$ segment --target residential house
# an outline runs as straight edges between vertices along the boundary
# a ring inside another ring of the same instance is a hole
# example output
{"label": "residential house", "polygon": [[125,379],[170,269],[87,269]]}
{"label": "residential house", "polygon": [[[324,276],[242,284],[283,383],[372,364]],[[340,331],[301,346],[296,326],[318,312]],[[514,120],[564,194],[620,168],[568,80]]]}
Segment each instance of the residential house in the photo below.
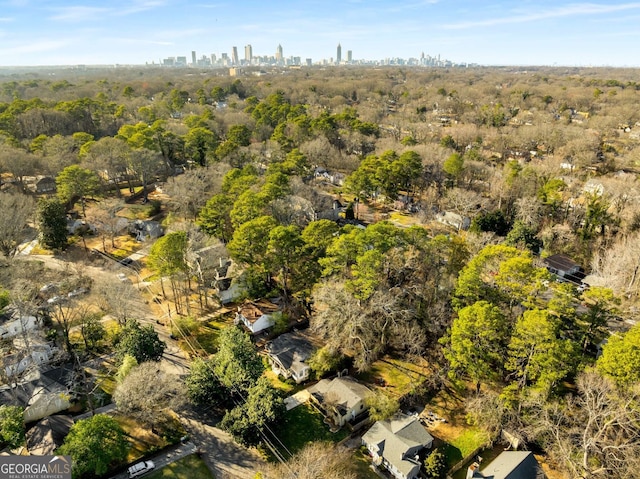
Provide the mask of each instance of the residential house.
{"label": "residential house", "polygon": [[326,181],[334,185],[339,186],[343,186],[346,177],[343,173],[330,171],[323,167],[317,167],[314,171],[314,177],[321,180]]}
{"label": "residential house", "polygon": [[265,348],[268,359],[273,371],[287,379],[291,378],[298,384],[308,379],[310,371],[310,366],[304,362],[311,357],[314,349],[309,340],[299,332],[282,334],[267,344]]}
{"label": "residential house", "polygon": [[2,363],[4,367],[4,372],[7,377],[13,377],[18,375],[27,370],[30,366],[35,365],[37,366],[49,363],[53,358],[58,350],[58,348],[52,346],[48,343],[36,338],[31,338],[27,341],[17,339],[13,341],[16,352],[2,357]]}
{"label": "residential house", "polygon": [[556,254],[545,258],[544,257],[543,262],[548,271],[563,279],[576,283],[580,283],[585,276],[583,268],[569,257],[563,254]]}
{"label": "residential house", "polygon": [[592,180],[588,180],[583,187],[583,192],[589,195],[593,196],[600,197],[604,194],[605,190],[604,185],[600,182]]}
{"label": "residential house", "polygon": [[35,192],[38,194],[46,194],[55,193],[57,189],[55,179],[51,177],[45,176],[38,179],[35,184]]}
{"label": "residential house", "polygon": [[263,299],[255,301],[245,301],[242,305],[238,307],[234,324],[243,324],[253,335],[272,327],[275,323],[274,314],[282,310],[280,306],[268,300]]}
{"label": "residential house", "polygon": [[366,413],[368,408],[365,403],[365,399],[372,394],[371,390],[351,377],[346,376],[332,379],[324,379],[307,389],[311,398],[319,407],[323,412],[326,418],[337,426],[343,426],[348,422],[356,422],[356,419]]}
{"label": "residential house", "polygon": [[471,223],[471,219],[453,212],[441,212],[436,216],[437,221],[446,225],[451,226],[458,230],[466,230],[470,227]]}
{"label": "residential house", "polygon": [[38,369],[29,377],[34,377],[29,381],[5,386],[0,389],[0,403],[18,405],[25,407],[24,414],[24,423],[30,423],[65,410],[70,407],[74,399],[71,393],[74,389],[74,374],[72,365],[68,365],[44,371]]}
{"label": "residential house", "polygon": [[330,197],[325,197],[318,208],[316,217],[319,219],[327,219],[332,221],[336,221],[341,218],[344,218],[347,210],[347,205],[342,203],[338,198],[331,199]]}
{"label": "residential house", "polygon": [[220,258],[219,261],[219,266],[215,268],[215,279],[212,284],[216,288],[218,297],[222,306],[235,302],[245,295],[247,291],[245,286],[239,280],[239,276],[236,270],[237,268],[233,260]]}
{"label": "residential house", "polygon": [[67,221],[67,229],[68,233],[73,235],[78,233],[82,235],[82,234],[87,233],[95,234],[97,230],[94,226],[85,222],[84,220],[68,218]]}
{"label": "residential house", "polygon": [[399,479],[412,479],[418,477],[421,465],[418,453],[425,448],[432,448],[433,438],[416,418],[404,414],[398,413],[390,419],[376,422],[362,438],[362,444],[367,447],[373,458],[374,464],[381,464],[395,477]]}
{"label": "residential house", "polygon": [[39,421],[25,433],[27,449],[31,455],[53,455],[55,450],[63,444],[65,438],[74,422],[71,416],[65,415],[51,415]]}
{"label": "residential house", "polygon": [[504,451],[488,464],[481,470],[478,463],[474,463],[468,468],[467,472],[466,479],[543,479],[546,477],[539,464],[532,453],[527,451]]}
{"label": "residential house", "polygon": [[0,324],[0,338],[7,339],[35,330],[38,323],[38,321],[36,317],[28,315],[21,315],[15,311],[4,323]]}
{"label": "residential house", "polygon": [[141,220],[135,220],[130,226],[130,233],[135,237],[137,241],[142,242],[149,240],[154,240],[164,235],[164,231],[159,222],[150,220],[145,221]]}

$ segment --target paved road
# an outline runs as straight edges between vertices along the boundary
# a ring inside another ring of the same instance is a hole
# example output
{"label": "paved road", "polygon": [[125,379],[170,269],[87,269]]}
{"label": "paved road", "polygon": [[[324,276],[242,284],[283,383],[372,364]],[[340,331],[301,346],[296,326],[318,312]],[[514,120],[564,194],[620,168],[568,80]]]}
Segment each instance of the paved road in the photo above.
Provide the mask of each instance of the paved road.
{"label": "paved road", "polygon": [[[196,445],[190,441],[186,442],[166,449],[156,455],[145,459],[146,460],[152,460],[155,466],[155,470],[161,469],[163,467],[182,458],[195,453],[197,449]],[[127,470],[110,478],[111,479],[128,479],[129,477]]]}
{"label": "paved road", "polygon": [[[253,479],[256,472],[260,470],[265,463],[257,451],[245,448],[236,443],[230,435],[212,425],[206,417],[201,417],[191,411],[182,417],[183,423],[191,438],[193,449],[197,448],[203,453],[202,457],[217,479]],[[147,287],[138,288],[132,285],[130,297],[127,301],[132,301],[132,317],[137,317],[142,324],[150,324],[154,326],[160,338],[168,344],[161,363],[164,370],[182,376],[187,374],[189,369],[189,360],[181,349],[177,346],[177,342],[171,339],[167,328],[158,323],[158,319],[150,307],[144,294],[149,291]],[[112,279],[118,271],[129,273],[125,267],[116,264],[117,272],[111,264],[106,268],[84,265],[82,270],[84,274],[98,280]],[[40,255],[31,257],[45,262],[52,269],[64,270],[68,267],[68,263],[61,259],[50,256]],[[113,476],[118,479],[127,478],[126,470],[123,475]],[[177,460],[178,456],[174,454],[168,459]],[[167,453],[163,452],[157,457],[164,458]],[[157,465],[166,464],[159,459]],[[170,450],[168,454],[173,454]]]}
{"label": "paved road", "polygon": [[192,441],[197,444],[199,449],[202,453],[202,458],[214,474],[216,479],[253,479],[256,473],[266,464],[257,451],[245,448],[237,444],[230,435],[208,423],[205,419],[192,412],[181,416],[183,424],[190,435]]}

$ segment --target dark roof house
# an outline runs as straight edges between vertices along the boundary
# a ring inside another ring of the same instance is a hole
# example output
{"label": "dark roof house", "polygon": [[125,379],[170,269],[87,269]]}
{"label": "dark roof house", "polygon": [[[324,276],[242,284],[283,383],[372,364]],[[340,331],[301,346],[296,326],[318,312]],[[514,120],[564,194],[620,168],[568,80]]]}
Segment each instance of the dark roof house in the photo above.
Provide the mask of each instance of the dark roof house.
{"label": "dark roof house", "polygon": [[277,374],[279,374],[286,378],[293,378],[298,384],[309,378],[310,367],[305,362],[312,354],[314,349],[312,345],[306,337],[299,333],[287,333],[281,335],[266,345],[266,352],[273,371]]}
{"label": "dark roof house", "polygon": [[559,277],[573,282],[580,283],[585,276],[582,266],[577,263],[569,257],[563,254],[557,254],[544,258],[543,262],[548,270]]}
{"label": "dark roof house", "polygon": [[26,433],[26,445],[31,455],[52,455],[57,448],[61,446],[65,438],[74,422],[70,415],[51,415],[39,421],[30,429]]}

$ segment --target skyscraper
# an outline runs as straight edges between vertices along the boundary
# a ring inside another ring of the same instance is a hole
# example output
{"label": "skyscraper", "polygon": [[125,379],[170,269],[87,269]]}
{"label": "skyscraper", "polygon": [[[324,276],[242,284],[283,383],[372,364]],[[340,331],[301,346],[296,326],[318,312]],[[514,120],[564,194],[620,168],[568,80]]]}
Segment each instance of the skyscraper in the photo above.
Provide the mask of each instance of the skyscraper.
{"label": "skyscraper", "polygon": [[283,64],[283,47],[279,44],[276,51],[276,61],[279,65]]}
{"label": "skyscraper", "polygon": [[348,50],[347,53],[347,61],[348,63],[352,63],[353,60],[352,55],[352,50]]}
{"label": "skyscraper", "polygon": [[247,65],[250,65],[253,57],[252,52],[252,46],[249,44],[245,46],[245,61]]}
{"label": "skyscraper", "polygon": [[234,46],[232,48],[232,55],[231,60],[233,65],[239,65],[238,52],[237,48],[238,47]]}
{"label": "skyscraper", "polygon": [[340,42],[337,46],[336,63],[336,64],[340,64],[341,62],[342,57],[341,56],[341,45]]}
{"label": "skyscraper", "polygon": [[196,64],[196,51],[192,51],[191,53],[192,59],[192,66],[195,66]]}

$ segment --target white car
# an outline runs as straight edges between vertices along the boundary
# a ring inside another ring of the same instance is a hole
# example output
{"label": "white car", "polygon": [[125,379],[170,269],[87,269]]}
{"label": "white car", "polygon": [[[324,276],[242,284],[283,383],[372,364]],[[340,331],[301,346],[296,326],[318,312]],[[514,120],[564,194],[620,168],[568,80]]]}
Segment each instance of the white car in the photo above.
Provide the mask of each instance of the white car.
{"label": "white car", "polygon": [[127,276],[126,274],[122,273],[118,273],[117,276],[120,281],[124,283],[129,282],[130,282],[130,280]]}
{"label": "white car", "polygon": [[147,461],[140,462],[128,468],[129,478],[133,478],[138,477],[147,473],[155,469],[155,464],[151,460]]}

